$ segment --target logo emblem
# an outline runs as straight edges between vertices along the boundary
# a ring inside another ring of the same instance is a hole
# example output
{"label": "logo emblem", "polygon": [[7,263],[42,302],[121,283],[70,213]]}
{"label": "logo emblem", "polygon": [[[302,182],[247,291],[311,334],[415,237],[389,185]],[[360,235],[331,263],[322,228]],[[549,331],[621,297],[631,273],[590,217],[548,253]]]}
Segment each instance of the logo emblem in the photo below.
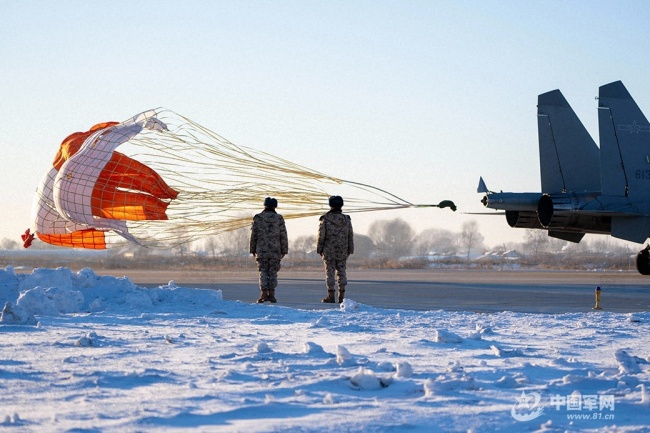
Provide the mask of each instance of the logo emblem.
{"label": "logo emblem", "polygon": [[635,120],[632,125],[620,125],[619,123],[618,129],[621,131],[625,131],[630,133],[631,134],[635,133],[638,134],[641,132],[650,132],[650,126],[648,126],[638,125]]}
{"label": "logo emblem", "polygon": [[541,395],[536,392],[527,393],[523,391],[511,410],[511,414],[514,419],[518,421],[530,421],[542,415],[544,409],[541,403]]}

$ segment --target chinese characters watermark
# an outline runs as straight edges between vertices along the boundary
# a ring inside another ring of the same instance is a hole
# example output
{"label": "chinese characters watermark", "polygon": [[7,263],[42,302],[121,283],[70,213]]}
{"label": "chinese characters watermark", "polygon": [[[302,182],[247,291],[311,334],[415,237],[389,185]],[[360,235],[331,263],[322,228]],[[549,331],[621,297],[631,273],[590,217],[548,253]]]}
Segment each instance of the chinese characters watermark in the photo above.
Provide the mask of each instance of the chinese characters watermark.
{"label": "chinese characters watermark", "polygon": [[589,395],[576,392],[566,395],[555,394],[550,396],[546,405],[544,403],[540,394],[536,392],[531,392],[527,393],[523,391],[516,401],[511,410],[511,414],[514,419],[518,421],[529,421],[537,418],[543,414],[545,407],[557,411],[565,411],[567,415],[567,419],[576,420],[584,419],[613,420],[614,416],[615,402],[614,395],[606,394],[597,394]]}

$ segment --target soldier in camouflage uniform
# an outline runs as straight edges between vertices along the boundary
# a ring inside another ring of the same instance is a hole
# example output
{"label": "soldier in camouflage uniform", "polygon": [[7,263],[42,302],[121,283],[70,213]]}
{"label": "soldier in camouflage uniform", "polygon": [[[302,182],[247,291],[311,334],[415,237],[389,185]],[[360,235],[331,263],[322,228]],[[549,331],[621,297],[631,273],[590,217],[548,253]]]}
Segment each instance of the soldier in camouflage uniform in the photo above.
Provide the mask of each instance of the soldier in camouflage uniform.
{"label": "soldier in camouflage uniform", "polygon": [[281,259],[288,253],[288,241],[286,227],[282,215],[276,213],[277,202],[275,198],[267,197],[264,202],[264,211],[254,216],[251,228],[250,245],[250,252],[257,260],[259,271],[259,283],[261,295],[257,302],[262,303],[266,301],[273,303],[277,302],[275,295],[275,290],[277,286],[277,274],[281,267],[280,265]]}
{"label": "soldier in camouflage uniform", "polygon": [[317,242],[317,253],[321,255],[325,264],[326,276],[327,296],[321,302],[330,303],[335,303],[335,283],[338,282],[338,302],[342,303],[347,282],[346,269],[346,261],[349,255],[354,253],[353,230],[350,216],[342,214],[343,198],[339,196],[333,196],[329,198],[330,211],[324,215],[320,219]]}

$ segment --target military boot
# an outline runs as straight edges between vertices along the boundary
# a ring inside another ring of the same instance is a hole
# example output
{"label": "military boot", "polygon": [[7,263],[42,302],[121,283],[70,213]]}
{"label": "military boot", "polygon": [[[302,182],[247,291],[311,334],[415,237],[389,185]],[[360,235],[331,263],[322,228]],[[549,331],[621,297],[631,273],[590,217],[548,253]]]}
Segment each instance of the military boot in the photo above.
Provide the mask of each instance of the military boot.
{"label": "military boot", "polygon": [[332,290],[328,289],[328,296],[322,299],[322,302],[325,303],[335,303],[335,292],[332,288]]}
{"label": "military boot", "polygon": [[275,289],[271,289],[270,291],[269,289],[268,300],[272,303],[276,303],[277,301],[275,297]]}
{"label": "military boot", "polygon": [[260,298],[257,301],[257,303],[263,303],[269,300],[269,291],[267,290],[263,290],[262,289]]}
{"label": "military boot", "polygon": [[342,303],[344,299],[345,290],[345,286],[339,286],[338,295],[338,303]]}

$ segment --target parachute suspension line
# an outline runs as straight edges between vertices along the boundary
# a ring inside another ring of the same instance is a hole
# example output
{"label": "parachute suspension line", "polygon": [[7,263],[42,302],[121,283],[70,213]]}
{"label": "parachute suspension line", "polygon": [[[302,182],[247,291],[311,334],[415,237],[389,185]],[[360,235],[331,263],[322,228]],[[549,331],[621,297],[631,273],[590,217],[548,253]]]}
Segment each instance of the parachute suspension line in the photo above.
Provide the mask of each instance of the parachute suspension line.
{"label": "parachute suspension line", "polygon": [[[329,209],[328,198],[334,192],[345,197],[346,213],[420,207],[444,207],[440,205],[416,205],[379,188],[330,176],[259,150],[237,145],[185,117],[165,109],[156,109],[138,115],[120,124],[114,124],[93,136],[112,150],[111,159],[118,158],[118,162],[103,163],[87,158],[86,167],[101,167],[95,184],[80,185],[76,199],[83,203],[98,202],[99,215],[90,215],[82,222],[92,227],[93,221],[103,223],[97,229],[106,233],[113,232],[141,245],[154,248],[170,248],[209,236],[250,226],[252,216],[259,211],[266,196],[275,197],[279,202],[279,210],[287,220],[320,215]],[[91,144],[89,138],[83,145]]]}
{"label": "parachute suspension line", "polygon": [[373,186],[357,182],[349,181],[341,181],[348,184],[353,185],[363,190],[369,191],[375,194],[380,195],[377,193],[384,194],[382,198],[387,198],[392,197],[393,199],[389,201],[399,208],[406,207],[411,207],[415,205],[405,200],[400,198],[395,195],[384,190]]}
{"label": "parachute suspension line", "polygon": [[439,205],[416,205],[382,189],[365,184],[333,177],[259,150],[237,145],[185,117],[168,110],[156,110],[156,118],[167,125],[167,130],[157,131],[144,130],[125,145],[133,149],[133,157],[153,168],[180,194],[170,203],[167,212],[170,221],[149,221],[141,223],[143,233],[153,233],[144,243],[161,245],[173,240],[185,232],[188,240],[248,227],[253,214],[259,210],[264,197],[272,196],[278,199],[280,211],[287,220],[320,215],[329,209],[327,199],[331,194],[326,190],[334,189],[346,199],[346,212],[350,213],[421,207],[434,207]]}

